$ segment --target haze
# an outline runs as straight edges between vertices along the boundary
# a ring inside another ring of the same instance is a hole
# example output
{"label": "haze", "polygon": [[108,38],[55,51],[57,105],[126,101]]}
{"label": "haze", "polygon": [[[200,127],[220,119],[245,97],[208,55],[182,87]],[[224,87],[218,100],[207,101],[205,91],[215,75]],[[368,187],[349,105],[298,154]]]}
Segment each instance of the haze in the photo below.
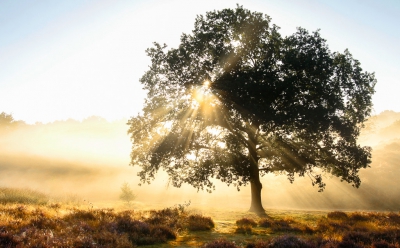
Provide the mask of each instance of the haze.
{"label": "haze", "polygon": [[[130,159],[129,155],[131,143],[127,134],[126,119],[110,122],[100,117],[93,116],[80,121],[72,119],[45,124],[28,125],[20,123],[11,128],[0,125],[0,169],[2,177],[0,187],[28,188],[40,191],[59,199],[74,198],[79,201],[89,201],[96,205],[120,205],[119,196],[121,185],[125,182],[129,183],[137,197],[134,203],[134,208],[144,208],[170,206],[190,201],[194,207],[221,207],[226,206],[246,210],[250,201],[250,189],[244,186],[239,193],[234,187],[229,187],[219,182],[214,193],[198,192],[187,185],[180,188],[169,187],[167,177],[162,172],[157,174],[156,179],[151,185],[138,186],[139,180],[136,174],[139,168],[128,166]],[[308,209],[399,210],[400,202],[398,197],[400,190],[397,186],[397,179],[400,173],[398,166],[400,159],[400,112],[386,111],[379,115],[371,117],[363,130],[360,140],[361,145],[373,145],[373,155],[371,167],[360,172],[362,183],[360,188],[356,189],[326,174],[324,178],[328,186],[323,193],[318,193],[318,187],[312,187],[309,178],[297,178],[291,185],[284,175],[269,175],[262,178],[263,188],[263,203],[266,208]]]}

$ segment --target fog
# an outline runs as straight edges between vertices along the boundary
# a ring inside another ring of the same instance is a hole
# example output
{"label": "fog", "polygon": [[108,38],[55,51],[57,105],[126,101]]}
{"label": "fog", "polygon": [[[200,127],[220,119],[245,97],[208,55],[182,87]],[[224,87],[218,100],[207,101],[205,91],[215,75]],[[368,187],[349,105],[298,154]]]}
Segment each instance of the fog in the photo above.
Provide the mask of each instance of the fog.
{"label": "fog", "polygon": [[[131,144],[127,131],[128,127],[125,119],[110,122],[100,117],[90,117],[82,121],[68,120],[45,124],[39,123],[29,125],[22,122],[16,122],[11,126],[6,126],[0,123],[0,187],[25,188],[37,190],[57,199],[65,199],[72,198],[97,204],[117,205],[122,203],[118,198],[122,183],[127,182],[137,196],[131,207],[140,209],[170,206],[191,201],[191,207],[226,208],[236,208],[246,210],[250,205],[250,187],[244,187],[239,191],[216,181],[216,189],[213,193],[199,192],[187,185],[177,188],[169,187],[167,175],[160,171],[153,182],[149,185],[138,186],[140,180],[136,175],[140,168],[129,165]],[[397,181],[400,173],[400,113],[386,111],[378,115],[371,117],[366,124],[359,139],[360,144],[373,147],[371,168],[360,170],[361,186],[358,190],[330,175],[323,175],[327,185],[324,192],[319,193],[317,187],[313,187],[309,178],[297,178],[292,185],[284,175],[270,174],[262,178],[263,187],[262,194],[263,204],[266,209],[276,208],[295,209],[331,209],[354,210],[387,210],[396,211],[400,210],[400,188]]]}

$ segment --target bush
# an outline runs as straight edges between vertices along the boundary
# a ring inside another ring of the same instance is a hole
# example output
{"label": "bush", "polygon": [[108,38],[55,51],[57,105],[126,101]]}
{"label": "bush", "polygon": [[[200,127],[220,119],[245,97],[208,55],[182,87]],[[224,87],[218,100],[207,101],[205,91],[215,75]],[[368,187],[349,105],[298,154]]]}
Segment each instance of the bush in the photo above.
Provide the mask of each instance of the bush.
{"label": "bush", "polygon": [[259,221],[259,225],[260,227],[271,228],[272,231],[277,232],[302,232],[301,228],[293,227],[290,224],[291,221],[289,220],[278,220],[266,219],[262,219]]}
{"label": "bush", "polygon": [[272,227],[272,225],[274,221],[275,220],[269,219],[261,219],[259,222],[259,226],[262,227],[268,228]]}
{"label": "bush", "polygon": [[314,247],[303,240],[294,236],[289,236],[285,235],[277,238],[272,241],[270,246],[268,247],[275,248],[311,248]]}
{"label": "bush", "polygon": [[262,240],[258,240],[254,243],[250,243],[246,245],[246,248],[268,248],[270,244],[270,242]]}
{"label": "bush", "polygon": [[350,217],[350,220],[358,222],[356,221],[367,221],[369,220],[368,216],[357,212],[350,214],[349,219]]}
{"label": "bush", "polygon": [[233,242],[222,239],[218,239],[220,240],[216,240],[209,243],[202,247],[207,248],[240,248]]}
{"label": "bush", "polygon": [[94,211],[90,210],[87,211],[85,210],[74,209],[72,213],[68,214],[65,217],[64,215],[64,219],[68,221],[77,220],[86,220],[84,221],[92,220],[96,220],[96,216]]}
{"label": "bush", "polygon": [[327,216],[329,219],[341,220],[344,220],[348,218],[348,216],[345,212],[339,211],[335,211],[328,213]]}
{"label": "bush", "polygon": [[235,233],[246,234],[251,234],[252,232],[252,227],[250,226],[240,226],[236,228]]}
{"label": "bush", "polygon": [[396,248],[396,246],[388,243],[389,242],[383,241],[379,241],[377,242],[373,242],[371,246],[373,248]]}
{"label": "bush", "polygon": [[175,228],[177,229],[182,228],[183,224],[182,223],[183,219],[182,221],[183,216],[179,209],[175,208],[164,208],[166,209],[158,210],[154,210],[150,211],[150,216],[146,219],[146,223],[147,222],[154,225],[165,225],[171,228]]}
{"label": "bush", "polygon": [[11,234],[7,232],[1,232],[0,235],[0,247],[18,247],[16,246],[20,244],[20,241],[15,238],[14,235]]}
{"label": "bush", "polygon": [[205,217],[201,215],[195,214],[197,215],[190,215],[187,219],[187,228],[191,231],[202,231],[211,230],[215,225],[211,218],[209,217]]}
{"label": "bush", "polygon": [[243,218],[241,219],[236,221],[236,225],[240,227],[243,226],[247,226],[256,227],[257,225],[257,223],[252,219],[247,218]]}
{"label": "bush", "polygon": [[361,243],[365,245],[370,244],[371,244],[371,238],[369,234],[370,233],[360,232],[348,232],[350,233],[346,233],[343,237],[343,241],[352,241],[356,243]]}

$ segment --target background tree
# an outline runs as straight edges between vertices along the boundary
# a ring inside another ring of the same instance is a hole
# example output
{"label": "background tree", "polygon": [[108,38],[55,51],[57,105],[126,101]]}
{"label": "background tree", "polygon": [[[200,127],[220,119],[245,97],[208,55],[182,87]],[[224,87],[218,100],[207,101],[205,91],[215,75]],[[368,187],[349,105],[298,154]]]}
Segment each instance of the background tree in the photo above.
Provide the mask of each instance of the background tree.
{"label": "background tree", "polygon": [[133,192],[128,183],[123,183],[121,187],[121,192],[119,198],[120,200],[124,201],[128,204],[136,198],[136,196]]}
{"label": "background tree", "polygon": [[14,120],[13,116],[10,114],[4,113],[6,112],[1,112],[0,115],[0,132],[3,131],[10,131],[11,128],[16,127],[19,125],[21,125],[26,124],[22,121],[18,121]]}
{"label": "background tree", "polygon": [[4,112],[1,112],[0,115],[0,126],[3,127],[13,125],[11,124],[15,121],[11,114],[8,114]]}
{"label": "background tree", "polygon": [[238,188],[250,182],[252,199],[250,210],[263,213],[260,176],[273,172],[286,173],[291,183],[296,175],[303,176],[308,175],[320,191],[325,187],[321,174],[331,173],[356,187],[360,186],[359,169],[367,167],[370,162],[370,148],[359,146],[356,141],[362,124],[370,113],[372,104],[371,99],[376,81],[373,74],[362,71],[360,64],[348,51],[332,53],[318,31],[311,33],[299,27],[293,35],[282,37],[277,26],[271,25],[269,16],[238,7],[209,12],[196,18],[194,29],[191,34],[183,34],[178,48],[167,49],[166,45],[155,44],[146,51],[151,60],[151,66],[140,80],[148,94],[141,114],[128,121],[132,143],[131,164],[141,166],[142,170],[138,174],[143,182],[150,182],[160,168],[166,171],[173,186],[180,187],[182,183],[187,183],[198,189],[214,190],[213,177]]}

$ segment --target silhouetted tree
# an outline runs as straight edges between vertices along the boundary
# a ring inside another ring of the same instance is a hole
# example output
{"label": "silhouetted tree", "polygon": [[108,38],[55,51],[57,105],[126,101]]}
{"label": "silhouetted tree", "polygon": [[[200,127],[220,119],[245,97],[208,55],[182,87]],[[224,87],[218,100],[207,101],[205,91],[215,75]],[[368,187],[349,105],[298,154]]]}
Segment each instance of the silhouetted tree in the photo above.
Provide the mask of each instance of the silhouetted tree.
{"label": "silhouetted tree", "polygon": [[18,125],[26,124],[22,121],[18,121],[14,120],[13,116],[10,114],[4,113],[6,112],[1,112],[0,115],[0,131],[3,130],[9,130],[10,128],[15,127]]}
{"label": "silhouetted tree", "polygon": [[11,114],[8,114],[4,112],[1,112],[0,115],[0,126],[4,126],[9,125],[13,122],[14,122],[14,119]]}
{"label": "silhouetted tree", "polygon": [[128,204],[136,198],[136,196],[133,192],[131,188],[130,188],[128,183],[123,183],[121,187],[121,192],[119,196],[120,200],[124,201]]}
{"label": "silhouetted tree", "polygon": [[238,7],[209,12],[196,18],[193,34],[182,34],[179,48],[167,50],[166,45],[155,44],[146,51],[151,60],[151,66],[140,80],[147,92],[143,112],[128,122],[132,142],[131,165],[139,165],[142,169],[138,174],[143,182],[149,183],[160,168],[166,171],[173,186],[180,187],[182,183],[187,183],[198,189],[214,190],[213,177],[238,188],[250,182],[252,199],[250,211],[263,212],[260,176],[273,172],[286,173],[292,183],[296,174],[303,176],[308,175],[321,191],[325,188],[321,174],[329,172],[356,187],[360,186],[359,169],[367,167],[370,162],[370,148],[357,145],[357,137],[364,121],[371,111],[371,99],[376,81],[373,74],[362,71],[360,64],[348,51],[332,53],[318,31],[311,33],[299,27],[293,35],[282,37],[277,26],[271,25],[269,16]]}

